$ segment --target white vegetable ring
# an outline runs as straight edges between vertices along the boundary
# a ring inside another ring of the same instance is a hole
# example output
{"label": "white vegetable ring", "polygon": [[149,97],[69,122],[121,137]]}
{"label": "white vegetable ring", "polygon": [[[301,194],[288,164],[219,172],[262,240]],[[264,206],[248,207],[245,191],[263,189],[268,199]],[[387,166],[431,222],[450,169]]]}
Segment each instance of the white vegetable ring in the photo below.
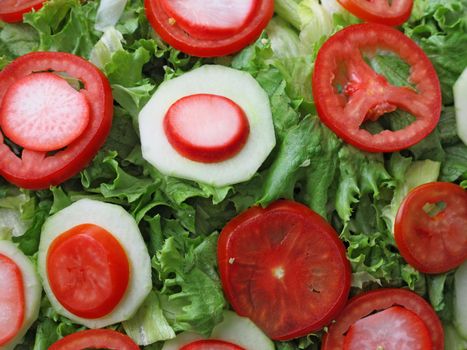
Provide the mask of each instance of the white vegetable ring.
{"label": "white vegetable ring", "polygon": [[[249,180],[253,176],[275,146],[275,137],[271,111],[268,96],[255,79],[248,73],[217,65],[206,65],[161,84],[158,89],[140,113],[139,118],[139,124],[143,157],[163,174],[196,181],[215,186],[224,186]],[[216,163],[205,163],[192,161],[179,154],[168,141],[164,131],[163,122],[167,111],[175,102],[184,97],[196,94],[210,94],[222,96],[229,98],[242,108],[248,119],[250,127],[250,133],[247,141],[242,150],[230,159]]]}

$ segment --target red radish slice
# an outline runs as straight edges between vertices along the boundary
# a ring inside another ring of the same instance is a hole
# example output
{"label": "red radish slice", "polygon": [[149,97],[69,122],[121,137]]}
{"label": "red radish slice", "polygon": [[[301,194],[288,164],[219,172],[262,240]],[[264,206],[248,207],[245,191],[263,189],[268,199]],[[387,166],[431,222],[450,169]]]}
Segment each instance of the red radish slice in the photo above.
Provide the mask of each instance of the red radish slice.
{"label": "red radish slice", "polygon": [[82,134],[88,124],[90,116],[89,106],[85,96],[71,87],[66,80],[52,73],[35,73],[20,79],[9,88],[4,98],[0,111],[0,125],[4,134],[14,142],[28,150],[44,152],[58,150],[69,145]]}
{"label": "red radish slice", "polygon": [[24,320],[25,310],[25,297],[24,292],[23,279],[21,271],[17,264],[7,256],[0,254],[0,346],[7,344],[11,340],[13,339],[20,330]]}
{"label": "red radish slice", "polygon": [[172,105],[167,112],[164,119],[164,130],[171,145],[183,156],[194,161],[209,163],[220,162],[231,158],[241,150],[247,141],[249,133],[249,122],[243,110],[233,101],[223,96],[208,94],[196,94],[181,98]]}
{"label": "red radish slice", "polygon": [[240,32],[247,24],[253,15],[258,4],[258,0],[162,0],[162,4],[167,12],[180,27],[191,35],[199,39],[223,39]]}
{"label": "red radish slice", "polygon": [[427,327],[423,321],[413,312],[399,306],[395,306],[358,320],[352,325],[345,337],[344,346],[344,350],[372,350],[376,349],[393,350],[429,350],[433,349],[431,338]]}

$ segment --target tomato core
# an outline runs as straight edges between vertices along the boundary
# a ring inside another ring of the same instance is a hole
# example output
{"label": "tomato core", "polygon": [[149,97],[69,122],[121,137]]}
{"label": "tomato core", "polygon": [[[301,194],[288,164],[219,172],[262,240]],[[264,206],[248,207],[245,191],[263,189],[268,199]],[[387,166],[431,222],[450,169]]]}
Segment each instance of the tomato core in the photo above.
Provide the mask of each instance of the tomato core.
{"label": "tomato core", "polygon": [[13,339],[20,330],[24,320],[25,314],[25,297],[22,273],[17,264],[11,259],[5,255],[0,254],[0,346],[3,346]]}
{"label": "tomato core", "polygon": [[51,289],[58,301],[70,312],[79,317],[92,319],[102,317],[108,314],[116,307],[123,297],[127,289],[130,276],[128,259],[123,248],[114,236],[103,228],[92,224],[84,224],[75,227],[57,237],[50,246],[47,257],[47,274]]}
{"label": "tomato core", "polygon": [[206,340],[201,340],[193,342],[182,347],[180,350],[245,350],[245,349],[237,345],[225,341],[210,339]]}
{"label": "tomato core", "polygon": [[208,163],[224,161],[236,155],[243,147],[248,139],[249,131],[249,122],[243,110],[233,101],[223,96],[207,94],[197,94],[182,98],[174,103],[169,109],[164,119],[164,130],[171,145],[183,156],[195,161]]}

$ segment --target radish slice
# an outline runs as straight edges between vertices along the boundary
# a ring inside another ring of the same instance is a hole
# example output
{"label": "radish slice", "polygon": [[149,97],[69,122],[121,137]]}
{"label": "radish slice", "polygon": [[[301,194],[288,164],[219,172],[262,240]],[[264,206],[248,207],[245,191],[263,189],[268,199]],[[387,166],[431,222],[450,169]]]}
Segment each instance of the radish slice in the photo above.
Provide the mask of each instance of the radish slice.
{"label": "radish slice", "polygon": [[85,96],[71,87],[66,80],[52,73],[35,73],[20,79],[11,86],[4,97],[0,112],[0,125],[5,135],[15,143],[29,150],[44,152],[58,150],[69,145],[82,134],[89,122],[89,106]]}
{"label": "radish slice", "polygon": [[161,0],[166,11],[175,21],[180,27],[194,37],[201,39],[221,39],[240,32],[252,17],[259,1],[256,0]]}
{"label": "radish slice", "polygon": [[182,98],[173,104],[168,110],[164,120],[164,129],[170,143],[180,154],[191,160],[208,163],[217,162],[229,159],[239,152],[246,143],[249,132],[249,122],[243,110],[234,102],[226,97],[208,94],[197,94]]}

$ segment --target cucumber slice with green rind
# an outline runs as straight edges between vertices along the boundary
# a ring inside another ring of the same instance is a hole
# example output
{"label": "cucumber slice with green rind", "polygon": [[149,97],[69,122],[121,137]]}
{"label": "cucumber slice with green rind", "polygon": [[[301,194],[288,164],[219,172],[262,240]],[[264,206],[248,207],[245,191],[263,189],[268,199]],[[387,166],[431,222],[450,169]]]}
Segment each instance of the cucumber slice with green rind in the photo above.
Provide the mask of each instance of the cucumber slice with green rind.
{"label": "cucumber slice with green rind", "polygon": [[458,268],[455,274],[455,287],[454,310],[454,324],[458,332],[463,338],[467,339],[467,260]]}
{"label": "cucumber slice with green rind", "polygon": [[[104,327],[127,320],[134,314],[152,289],[150,256],[137,224],[132,216],[119,206],[89,199],[82,199],[63,209],[47,219],[42,229],[38,260],[39,273],[42,279],[45,291],[52,305],[57,312],[77,323],[93,329]],[[48,282],[46,266],[46,260],[49,247],[55,238],[74,227],[85,223],[98,225],[113,235],[120,243],[128,258],[130,269],[130,277],[127,290],[122,300],[111,313],[103,317],[95,319],[85,319],[72,314],[61,305],[54,295]]]}
{"label": "cucumber slice with green rind", "polygon": [[[253,176],[275,146],[275,136],[271,110],[268,96],[255,79],[248,73],[217,65],[206,65],[171,80],[163,82],[139,115],[139,124],[143,157],[163,174],[196,181],[215,186],[224,186],[249,180]],[[171,146],[164,132],[163,121],[166,113],[170,106],[181,98],[195,94],[211,94],[223,96],[229,98],[242,108],[248,118],[250,129],[248,140],[242,150],[230,159],[216,163],[205,163],[192,161],[182,156]]]}
{"label": "cucumber slice with green rind", "polygon": [[5,255],[16,263],[22,273],[25,297],[25,315],[23,323],[20,330],[14,339],[0,349],[7,350],[13,349],[20,342],[29,328],[34,322],[38,318],[40,306],[42,288],[40,282],[39,277],[36,272],[32,263],[27,256],[25,256],[11,241],[0,240],[0,254]]}

